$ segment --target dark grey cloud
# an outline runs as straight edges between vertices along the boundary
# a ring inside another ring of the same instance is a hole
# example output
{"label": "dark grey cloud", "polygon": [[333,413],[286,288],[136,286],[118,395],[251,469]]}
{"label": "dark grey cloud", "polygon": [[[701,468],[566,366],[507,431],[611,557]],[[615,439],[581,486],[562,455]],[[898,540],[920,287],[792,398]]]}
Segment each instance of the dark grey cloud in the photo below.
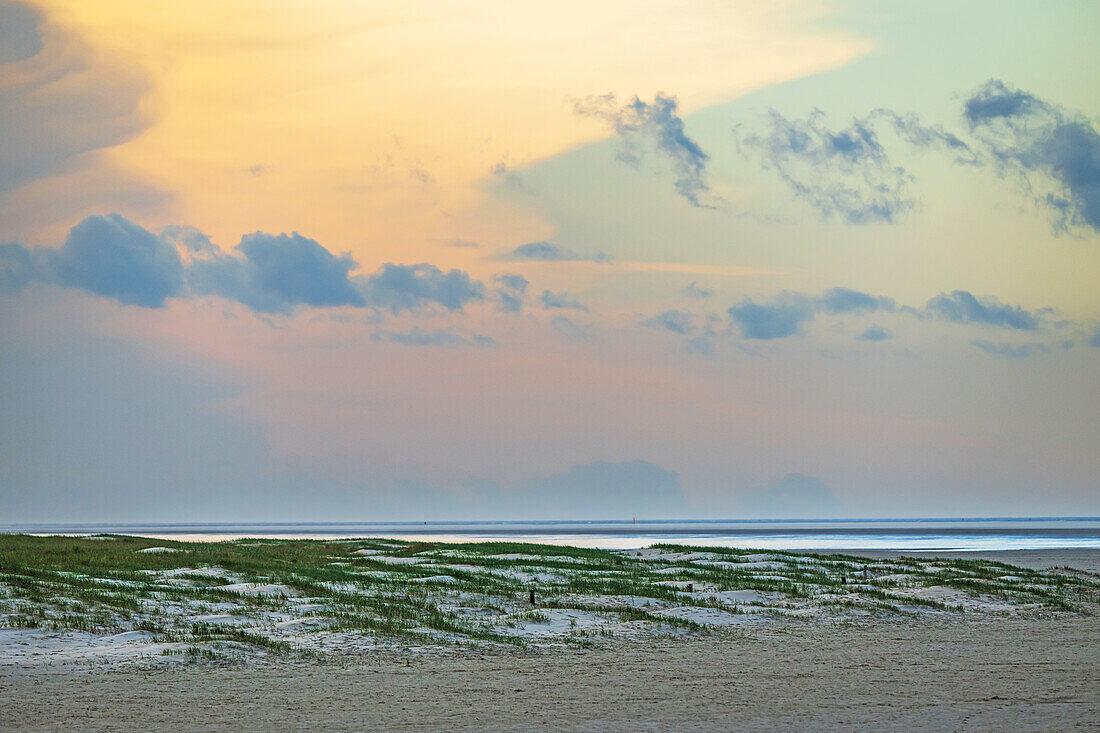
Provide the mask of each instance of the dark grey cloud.
{"label": "dark grey cloud", "polygon": [[891,338],[891,333],[885,329],[877,325],[873,325],[868,328],[856,336],[857,340],[868,341],[883,341]]}
{"label": "dark grey cloud", "polygon": [[22,3],[0,0],[0,162],[0,195],[36,179],[67,170],[81,154],[122,143],[143,130],[149,123],[139,106],[149,84],[134,65],[124,65],[93,50],[79,38],[50,23],[41,12]]}
{"label": "dark grey cloud", "polygon": [[[1092,121],[1083,116],[1072,114],[1027,92],[1016,89],[999,80],[991,79],[969,97],[964,104],[964,114],[971,132],[986,148],[1004,172],[1012,171],[1021,175],[1036,194],[1036,200],[1056,212],[1056,228],[1060,230],[1078,226],[1100,232],[1100,135]],[[1042,177],[1052,184],[1053,190],[1044,191]]]}
{"label": "dark grey cloud", "polygon": [[973,346],[990,355],[1014,358],[1027,358],[1042,353],[1048,353],[1049,349],[1046,345],[1039,343],[1018,344],[1002,343],[997,343],[979,339],[970,342]]}
{"label": "dark grey cloud", "polygon": [[577,114],[599,118],[608,122],[628,146],[618,157],[626,162],[637,162],[639,155],[632,143],[639,137],[648,138],[658,152],[670,162],[675,176],[675,190],[693,206],[706,207],[704,198],[710,191],[705,178],[708,156],[697,143],[686,134],[675,97],[658,92],[651,103],[644,102],[636,96],[620,107],[613,94],[590,96],[574,103],[574,109]]}
{"label": "dark grey cloud", "polygon": [[1021,330],[1035,330],[1038,326],[1038,321],[1035,315],[1019,307],[1000,303],[996,298],[988,297],[978,299],[968,291],[954,291],[949,294],[942,293],[930,299],[925,307],[924,312],[933,317],[956,323],[969,323]]}
{"label": "dark grey cloud", "polygon": [[642,321],[641,326],[665,330],[680,335],[687,335],[695,331],[695,316],[690,310],[683,309],[679,310],[668,310]]}
{"label": "dark grey cloud", "polygon": [[547,310],[560,309],[569,309],[584,312],[588,312],[589,308],[579,301],[571,297],[567,292],[555,293],[549,290],[544,290],[540,297],[540,301],[543,308]]}
{"label": "dark grey cloud", "polygon": [[[371,275],[349,276],[358,264],[347,254],[335,255],[315,241],[295,233],[275,235],[258,232],[244,236],[233,253],[225,253],[194,227],[171,226],[159,237],[119,215],[90,216],[71,230],[63,247],[56,250],[41,248],[31,250],[17,243],[0,245],[0,293],[11,294],[36,281],[84,290],[132,305],[158,308],[169,297],[215,296],[237,301],[260,313],[289,313],[300,307],[371,307],[396,314],[436,305],[453,312],[485,297],[484,285],[459,269],[445,272],[428,263],[410,265],[387,263]],[[515,286],[517,276],[504,276]],[[179,255],[186,253],[186,265]]]}
{"label": "dark grey cloud", "polygon": [[372,334],[372,340],[399,344],[408,346],[429,347],[445,347],[454,348],[470,345],[481,347],[490,347],[496,345],[496,341],[489,336],[481,335],[475,335],[469,338],[456,334],[449,329],[438,329],[429,331],[416,327],[406,331],[383,331]]}
{"label": "dark grey cloud", "polygon": [[517,246],[512,252],[509,258],[513,260],[546,261],[581,261],[606,263],[611,261],[610,255],[600,252],[590,255],[583,255],[576,252],[545,241],[538,241]]}
{"label": "dark grey cloud", "polygon": [[498,305],[499,310],[506,313],[518,313],[522,311],[526,293],[530,282],[520,274],[502,274],[494,276],[494,280],[498,285],[497,291]]}
{"label": "dark grey cloud", "polygon": [[805,119],[790,119],[772,109],[768,134],[747,136],[743,143],[761,153],[765,167],[775,171],[797,196],[805,200],[826,218],[837,215],[852,224],[896,221],[900,215],[914,207],[916,200],[908,190],[912,176],[892,159],[881,137],[880,129],[891,131],[898,139],[918,148],[935,148],[953,152],[958,162],[975,163],[975,153],[963,140],[939,126],[924,124],[916,113],[902,114],[881,107],[861,118],[855,117],[848,127],[834,130],[827,125],[822,111],[816,109]]}

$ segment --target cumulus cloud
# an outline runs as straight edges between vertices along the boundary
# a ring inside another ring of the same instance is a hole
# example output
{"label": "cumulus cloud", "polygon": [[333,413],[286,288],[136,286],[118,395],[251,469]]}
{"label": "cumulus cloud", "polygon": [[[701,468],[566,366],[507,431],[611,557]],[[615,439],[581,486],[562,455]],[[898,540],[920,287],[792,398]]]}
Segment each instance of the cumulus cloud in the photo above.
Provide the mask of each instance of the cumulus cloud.
{"label": "cumulus cloud", "polygon": [[[268,313],[287,313],[298,307],[364,306],[367,302],[348,277],[357,266],[350,255],[335,256],[315,241],[295,233],[274,235],[257,232],[243,236],[234,255],[212,252],[208,257],[192,260],[189,269],[189,283],[193,292],[199,295],[215,295],[240,302],[256,311]],[[192,235],[189,241],[203,245],[201,239]]]}
{"label": "cumulus cloud", "polygon": [[934,317],[954,323],[969,323],[1022,330],[1034,330],[1039,326],[1036,316],[1020,307],[1000,303],[996,298],[990,297],[979,299],[968,291],[954,291],[950,294],[942,293],[932,298],[925,307],[925,313]]}
{"label": "cumulus cloud", "polygon": [[96,51],[79,38],[47,21],[41,12],[22,3],[0,0],[0,161],[0,195],[36,179],[67,170],[81,154],[122,143],[143,130],[149,122],[140,110],[140,102],[148,83],[132,64],[124,64]]}
{"label": "cumulus cloud", "polygon": [[216,296],[241,303],[260,313],[288,313],[299,307],[373,307],[397,314],[434,305],[460,312],[466,304],[484,299],[484,285],[459,269],[445,272],[427,262],[410,265],[387,263],[371,275],[351,276],[358,264],[347,254],[335,255],[315,241],[295,233],[274,235],[258,232],[244,236],[235,251],[227,254],[194,227],[171,226],[158,236],[118,215],[88,217],[70,231],[63,246],[57,249],[39,248],[31,250],[18,243],[0,244],[0,293],[12,294],[37,281],[84,290],[129,305],[158,308],[170,297]]}
{"label": "cumulus cloud", "polygon": [[767,340],[790,337],[801,333],[803,324],[813,319],[814,313],[811,302],[803,296],[792,294],[784,294],[766,303],[757,303],[749,298],[730,307],[727,311],[732,321],[737,324],[743,337],[750,339]]}
{"label": "cumulus cloud", "polygon": [[512,252],[509,258],[513,260],[544,261],[581,261],[605,263],[612,261],[610,256],[602,252],[598,252],[592,255],[583,255],[576,252],[545,241],[538,241],[517,246]]}
{"label": "cumulus cloud", "polygon": [[609,123],[617,134],[624,139],[627,146],[619,157],[625,162],[637,162],[639,155],[634,142],[639,138],[647,138],[658,153],[667,159],[674,171],[676,191],[694,207],[707,207],[704,198],[710,192],[705,176],[708,156],[695,141],[686,134],[675,97],[658,92],[652,102],[644,102],[636,96],[621,107],[613,94],[590,96],[575,102],[574,109],[577,114],[599,118]]}
{"label": "cumulus cloud", "polygon": [[568,309],[577,310],[583,312],[588,312],[589,308],[579,301],[571,297],[567,292],[555,293],[549,290],[544,290],[540,297],[540,301],[543,308],[547,310],[560,309]]}
{"label": "cumulus cloud", "polygon": [[972,134],[983,143],[1003,172],[1014,172],[1020,175],[1035,193],[1037,201],[1053,209],[1056,215],[1056,228],[1063,230],[1073,226],[1084,226],[1100,232],[1100,134],[1089,119],[1068,112],[1027,92],[1016,89],[1000,80],[990,79],[964,102],[964,115]]}
{"label": "cumulus cloud", "polygon": [[496,341],[488,336],[478,334],[468,338],[459,335],[448,329],[438,329],[429,331],[417,327],[406,331],[383,331],[373,334],[371,338],[375,341],[388,342],[409,346],[424,347],[443,347],[456,348],[462,346],[471,345],[479,347],[490,347],[496,345]]}
{"label": "cumulus cloud", "polygon": [[833,313],[853,313],[883,310],[890,311],[894,310],[896,306],[893,299],[871,295],[842,287],[836,287],[826,291],[817,301],[817,305],[823,310]]}
{"label": "cumulus cloud", "polygon": [[444,272],[437,267],[427,263],[408,265],[386,263],[375,274],[355,279],[368,305],[386,309],[396,314],[404,310],[415,311],[429,304],[437,304],[451,311],[461,311],[466,304],[484,299],[484,285],[471,278],[468,273],[455,269]]}
{"label": "cumulus cloud", "polygon": [[522,311],[526,293],[529,283],[527,279],[521,275],[508,273],[494,276],[494,280],[498,285],[497,291],[498,309],[506,313],[517,313]]}
{"label": "cumulus cloud", "polygon": [[937,126],[924,125],[915,114],[902,115],[887,109],[877,109],[862,118],[855,118],[848,127],[835,130],[826,125],[823,111],[815,110],[805,119],[790,119],[773,110],[770,114],[770,130],[764,135],[750,135],[743,142],[761,153],[765,167],[775,171],[797,196],[805,200],[826,218],[837,215],[849,223],[892,222],[915,205],[915,199],[907,189],[912,176],[891,158],[881,139],[878,127],[888,127],[899,138],[917,147],[940,147],[953,151],[963,159],[972,159],[972,152],[961,139]]}
{"label": "cumulus cloud", "polygon": [[1087,339],[1086,343],[1090,346],[1100,348],[1100,324],[1098,324],[1095,330],[1091,336]]}
{"label": "cumulus cloud", "polygon": [[748,298],[730,307],[727,311],[731,319],[738,327],[743,337],[750,339],[765,340],[784,338],[800,334],[805,324],[813,319],[818,312],[833,314],[855,314],[879,311],[896,311],[896,305],[893,299],[869,294],[842,287],[835,287],[816,297],[798,293],[785,292],[765,302],[756,302]]}
{"label": "cumulus cloud", "polygon": [[55,250],[40,248],[33,251],[17,243],[0,246],[0,290],[11,294],[36,281],[64,286],[115,299],[122,304],[159,308],[167,298],[178,295],[183,287],[183,265],[176,249],[150,232],[118,215],[88,217],[70,231],[63,246]]}

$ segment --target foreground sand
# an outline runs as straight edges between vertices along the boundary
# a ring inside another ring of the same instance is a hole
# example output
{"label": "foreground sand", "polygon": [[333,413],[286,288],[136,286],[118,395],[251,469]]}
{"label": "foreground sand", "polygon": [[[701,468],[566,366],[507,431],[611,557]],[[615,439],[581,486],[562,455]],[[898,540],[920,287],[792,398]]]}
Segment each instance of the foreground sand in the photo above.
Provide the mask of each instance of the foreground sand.
{"label": "foreground sand", "polygon": [[[1045,618],[949,616],[915,618],[874,618],[826,623],[791,620],[678,639],[625,640],[600,649],[483,652],[468,648],[446,655],[370,653],[317,662],[281,658],[261,664],[198,663],[150,670],[108,668],[11,668],[0,679],[0,730],[147,730],[303,729],[466,730],[498,729],[649,730],[733,729],[1046,730],[1100,729],[1100,616],[1060,614]],[[1066,564],[1095,571],[1100,565],[1100,550],[989,554],[992,559],[1041,568]]]}
{"label": "foreground sand", "polygon": [[717,637],[624,643],[612,649],[434,658],[365,657],[342,665],[290,663],[252,667],[191,666],[148,672],[20,673],[0,679],[0,729],[161,730],[295,729],[474,730],[490,729],[655,730],[729,729],[1048,730],[1100,728],[1100,621],[1094,616],[1050,620],[999,619],[970,623],[958,620],[884,621],[829,627],[811,624],[759,627]]}

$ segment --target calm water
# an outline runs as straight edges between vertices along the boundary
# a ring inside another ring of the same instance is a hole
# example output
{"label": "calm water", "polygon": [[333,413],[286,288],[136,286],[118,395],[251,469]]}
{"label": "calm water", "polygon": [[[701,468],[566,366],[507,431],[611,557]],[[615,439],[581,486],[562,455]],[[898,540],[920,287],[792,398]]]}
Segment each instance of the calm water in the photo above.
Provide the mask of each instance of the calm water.
{"label": "calm water", "polygon": [[56,524],[0,525],[0,532],[27,532],[37,534],[73,534],[116,533],[186,541],[218,541],[244,537],[330,539],[357,537],[379,537],[444,542],[511,541],[607,548],[635,548],[662,542],[685,544],[770,549],[997,550],[1028,549],[1100,548],[1100,517],[1077,518],[963,519],[893,519],[826,521],[716,521],[446,522],[190,524]]}

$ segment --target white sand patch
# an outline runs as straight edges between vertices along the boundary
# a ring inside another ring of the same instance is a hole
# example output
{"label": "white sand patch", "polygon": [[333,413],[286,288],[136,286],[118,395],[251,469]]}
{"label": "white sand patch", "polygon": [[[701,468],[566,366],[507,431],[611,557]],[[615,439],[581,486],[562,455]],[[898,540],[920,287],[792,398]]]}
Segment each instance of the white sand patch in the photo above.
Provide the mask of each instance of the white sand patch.
{"label": "white sand patch", "polygon": [[305,617],[288,620],[276,623],[275,626],[279,631],[294,632],[300,632],[316,630],[326,628],[336,620],[330,617],[313,616]]}
{"label": "white sand patch", "polygon": [[691,568],[672,566],[674,567],[659,568],[652,571],[655,574],[666,575],[679,574],[689,572]]}
{"label": "white sand patch", "polygon": [[157,546],[155,547],[149,547],[136,551],[139,553],[159,554],[168,553],[185,553],[189,551],[183,549]]}
{"label": "white sand patch", "polygon": [[511,561],[528,561],[540,563],[544,562],[581,563],[588,562],[584,559],[570,556],[554,555],[547,556],[517,553],[508,553],[486,556],[490,558]]}
{"label": "white sand patch", "polygon": [[156,575],[162,578],[174,578],[183,575],[193,575],[214,578],[228,578],[233,576],[226,569],[215,566],[209,566],[197,568],[177,568],[162,570],[144,570],[138,571],[147,574]]}
{"label": "white sand patch", "polygon": [[715,559],[717,557],[714,553],[700,552],[686,552],[670,551],[652,547],[642,549],[624,552],[625,555],[639,559],[649,561],[682,562],[693,562],[699,560]]}
{"label": "white sand patch", "polygon": [[274,584],[254,583],[244,582],[218,586],[216,589],[247,596],[281,596],[292,597],[298,595],[296,591],[283,584]]}
{"label": "white sand patch", "polygon": [[379,549],[359,549],[352,552],[351,554],[362,556],[372,556],[385,554],[388,551]]}
{"label": "white sand patch", "polygon": [[258,620],[244,616],[231,614],[203,614],[201,615],[189,616],[187,620],[194,623],[199,623],[215,625],[236,626],[255,626]]}
{"label": "white sand patch", "polygon": [[436,576],[420,577],[410,579],[414,582],[427,583],[443,583],[458,582],[457,579],[452,576],[446,575],[434,575]]}
{"label": "white sand patch", "polygon": [[655,610],[654,615],[662,617],[694,622],[704,626],[715,627],[723,627],[738,626],[758,621],[759,619],[751,614],[733,613],[719,609],[706,607],[686,606],[682,606],[674,608]]}
{"label": "white sand patch", "polygon": [[396,557],[379,555],[372,557],[372,559],[390,564],[403,565],[411,565],[422,564],[430,561],[430,558],[412,557]]}

